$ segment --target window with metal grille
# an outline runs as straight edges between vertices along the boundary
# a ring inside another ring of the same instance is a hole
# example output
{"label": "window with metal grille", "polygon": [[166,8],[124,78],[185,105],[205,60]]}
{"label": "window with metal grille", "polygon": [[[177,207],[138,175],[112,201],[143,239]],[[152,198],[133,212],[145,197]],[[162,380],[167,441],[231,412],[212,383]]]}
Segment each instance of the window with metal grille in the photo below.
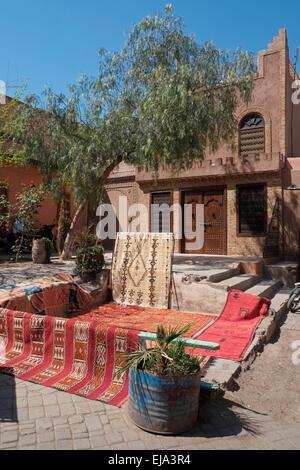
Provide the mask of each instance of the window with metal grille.
{"label": "window with metal grille", "polygon": [[157,233],[170,232],[172,224],[172,218],[170,210],[171,204],[171,192],[162,192],[160,193],[152,193],[151,218],[151,232]]}
{"label": "window with metal grille", "polygon": [[241,122],[239,127],[240,147],[240,157],[246,157],[250,154],[258,155],[265,152],[265,126],[264,121],[261,115],[256,113],[251,113],[244,117]]}
{"label": "window with metal grille", "polygon": [[265,191],[265,185],[254,185],[252,186],[242,186],[238,187],[238,226],[239,234],[255,234],[257,235],[266,233],[266,214]]}

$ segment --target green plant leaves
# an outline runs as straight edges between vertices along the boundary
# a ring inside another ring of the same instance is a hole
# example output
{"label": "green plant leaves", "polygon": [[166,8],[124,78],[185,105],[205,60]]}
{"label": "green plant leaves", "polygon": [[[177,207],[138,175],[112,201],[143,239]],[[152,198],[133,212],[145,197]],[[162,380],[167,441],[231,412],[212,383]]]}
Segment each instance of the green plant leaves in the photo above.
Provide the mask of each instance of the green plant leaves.
{"label": "green plant leaves", "polygon": [[122,373],[131,368],[136,371],[140,369],[156,375],[183,375],[197,373],[200,368],[201,357],[186,353],[184,342],[179,338],[188,331],[191,325],[187,325],[182,328],[175,327],[166,329],[163,325],[157,325],[155,347],[148,347],[142,342],[138,344],[139,349],[134,351],[127,355],[125,360],[126,364],[118,370]]}
{"label": "green plant leaves", "polygon": [[74,271],[74,274],[82,277],[86,275],[94,277],[100,272],[105,264],[104,253],[103,247],[99,243],[99,241],[96,236],[90,228],[82,230],[83,231],[76,238],[77,247],[76,258],[76,263]]}

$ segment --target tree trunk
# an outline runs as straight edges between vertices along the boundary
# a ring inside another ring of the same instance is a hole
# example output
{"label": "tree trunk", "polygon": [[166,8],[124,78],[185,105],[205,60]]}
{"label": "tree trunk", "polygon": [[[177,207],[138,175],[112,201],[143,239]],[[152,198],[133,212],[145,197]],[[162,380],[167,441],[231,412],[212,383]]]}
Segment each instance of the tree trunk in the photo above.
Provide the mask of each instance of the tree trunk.
{"label": "tree trunk", "polygon": [[71,222],[70,211],[70,196],[64,190],[58,208],[58,214],[57,231],[56,244],[59,256],[62,254],[66,237],[70,229]]}
{"label": "tree trunk", "polygon": [[[77,222],[84,209],[88,207],[89,199],[82,204],[78,208],[75,214],[71,223],[69,231],[65,240],[64,247],[62,253],[60,257],[61,260],[68,260],[71,256],[71,250],[74,238]],[[107,167],[99,178],[99,185],[102,186],[104,185],[107,178],[112,171],[122,160],[122,156],[120,155]]]}
{"label": "tree trunk", "polygon": [[64,243],[64,247],[60,257],[61,260],[66,260],[70,258],[71,256],[71,250],[74,238],[77,222],[78,221],[80,216],[85,208],[87,204],[87,202],[79,206],[74,215],[69,231],[67,235]]}
{"label": "tree trunk", "polygon": [[21,239],[19,243],[19,245],[17,250],[15,259],[16,263],[18,263],[20,254],[24,239],[24,230],[23,228]]}

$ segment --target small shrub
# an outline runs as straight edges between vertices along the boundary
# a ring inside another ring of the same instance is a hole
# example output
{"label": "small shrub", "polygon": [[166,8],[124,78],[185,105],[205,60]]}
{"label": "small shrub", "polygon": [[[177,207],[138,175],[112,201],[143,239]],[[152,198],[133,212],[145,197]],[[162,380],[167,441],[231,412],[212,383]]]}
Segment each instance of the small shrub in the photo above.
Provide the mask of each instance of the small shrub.
{"label": "small shrub", "polygon": [[[39,212],[47,192],[46,186],[36,186],[34,181],[30,181],[30,186],[28,187],[24,184],[22,184],[22,192],[16,194],[16,202],[12,203],[9,201],[5,195],[0,195],[0,225],[4,225],[8,234],[11,230],[15,231],[15,237],[13,245],[11,247],[12,252],[15,254],[15,261],[18,262],[23,253],[28,252],[31,250],[32,243],[36,230],[34,219]],[[0,186],[3,186],[2,182]]]}
{"label": "small shrub", "polygon": [[95,234],[91,233],[91,229],[86,229],[78,236],[76,242],[77,242],[76,263],[74,274],[78,275],[82,278],[86,277],[95,278],[97,274],[101,271],[105,263],[103,246],[101,246]]}
{"label": "small shrub", "polygon": [[53,252],[54,252],[54,248],[53,244],[51,240],[45,237],[44,237],[40,239],[43,241],[44,241],[46,254],[46,258],[45,263],[49,264],[50,263],[50,259]]}

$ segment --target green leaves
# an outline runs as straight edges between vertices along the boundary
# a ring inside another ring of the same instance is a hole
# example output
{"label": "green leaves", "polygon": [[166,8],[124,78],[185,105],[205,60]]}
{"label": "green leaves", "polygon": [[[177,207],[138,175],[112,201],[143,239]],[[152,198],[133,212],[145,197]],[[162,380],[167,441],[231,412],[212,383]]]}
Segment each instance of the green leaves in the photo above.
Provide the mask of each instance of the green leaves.
{"label": "green leaves", "polygon": [[157,342],[161,350],[164,351],[167,349],[171,342],[183,335],[190,329],[191,325],[187,325],[181,329],[177,327],[167,329],[166,331],[163,325],[158,325],[156,334],[157,336]]}
{"label": "green leaves", "polygon": [[58,173],[60,181],[68,179],[71,183],[76,201],[79,205],[86,199],[99,198],[102,193],[97,182],[106,168],[121,157],[126,163],[156,171],[162,163],[167,163],[177,171],[191,165],[194,160],[204,158],[206,151],[217,149],[220,144],[231,140],[236,128],[234,113],[237,103],[237,93],[245,102],[251,97],[252,80],[255,69],[253,58],[249,53],[237,49],[233,54],[216,48],[212,42],[199,45],[193,36],[185,34],[182,19],[174,16],[172,4],[167,4],[164,13],[146,17],[130,31],[123,49],[112,54],[102,48],[99,52],[99,67],[96,79],[82,74],[77,83],[69,85],[69,97],[46,88],[43,101],[31,96],[29,102],[37,113],[37,107],[47,111],[46,118],[36,117],[26,108],[21,119],[28,128],[29,121],[33,131],[24,137],[24,151],[27,159],[31,160],[38,154],[36,162],[50,179],[54,171]]}
{"label": "green leaves", "polygon": [[88,229],[84,229],[80,232],[76,238],[77,249],[76,254],[76,263],[75,267],[74,274],[83,277],[87,275],[94,279],[99,272],[100,272],[105,264],[104,253],[103,247],[99,243],[99,241],[94,233],[93,234],[90,226]]}
{"label": "green leaves", "polygon": [[74,270],[74,274],[83,277],[86,275],[90,276],[91,278],[95,278],[97,274],[101,271],[104,264],[104,254],[102,246],[88,246],[86,247],[81,247],[77,249],[76,256],[76,265]]}
{"label": "green leaves", "polygon": [[45,246],[46,256],[45,263],[48,264],[52,261],[50,261],[51,255],[52,255],[54,251],[54,247],[52,242],[49,238],[45,237],[43,237],[40,239],[44,242]]}
{"label": "green leaves", "polygon": [[140,369],[156,375],[183,375],[196,373],[199,371],[202,358],[198,356],[194,356],[185,352],[184,342],[179,338],[183,335],[190,329],[191,325],[187,325],[182,328],[175,327],[166,329],[163,325],[157,325],[155,346],[149,348],[144,342],[140,342],[138,346],[138,350],[133,351],[126,357],[124,366],[119,369],[120,374],[124,373],[130,368],[136,371]]}
{"label": "green leaves", "polygon": [[21,123],[19,122],[18,115],[16,112],[16,110],[18,103],[17,99],[6,97],[7,102],[6,105],[0,105],[0,167],[6,164],[10,164],[20,160],[23,154],[22,148],[19,147],[17,142],[12,138],[13,134],[17,132],[23,132],[24,130]]}
{"label": "green leaves", "polygon": [[25,249],[31,249],[31,243],[36,231],[34,216],[38,213],[46,194],[47,188],[42,185],[38,187],[35,184],[33,180],[28,188],[23,184],[21,193],[16,194],[16,202],[12,203],[6,199],[4,195],[0,196],[0,225],[3,224],[9,232],[14,227],[16,231],[16,239],[12,249],[15,254],[15,261],[18,262],[20,256]]}
{"label": "green leaves", "polygon": [[230,143],[236,130],[235,111],[239,99],[248,103],[253,87],[253,77],[256,69],[252,55],[238,49],[232,53],[220,50],[211,42],[200,45],[193,36],[185,34],[182,19],[174,16],[172,6],[168,3],[164,13],[146,17],[136,24],[128,34],[123,49],[119,52],[111,53],[103,49],[99,51],[98,75],[94,78],[83,74],[76,83],[69,85],[69,96],[55,92],[47,87],[41,97],[29,96],[24,106],[18,106],[15,119],[9,121],[10,134],[15,145],[21,148],[18,161],[23,164],[31,164],[39,167],[52,187],[54,194],[67,182],[78,206],[90,203],[99,203],[106,177],[121,160],[138,168],[147,168],[156,176],[162,164],[169,164],[174,173],[187,168],[197,159],[203,159],[208,152],[216,150],[224,142]]}

